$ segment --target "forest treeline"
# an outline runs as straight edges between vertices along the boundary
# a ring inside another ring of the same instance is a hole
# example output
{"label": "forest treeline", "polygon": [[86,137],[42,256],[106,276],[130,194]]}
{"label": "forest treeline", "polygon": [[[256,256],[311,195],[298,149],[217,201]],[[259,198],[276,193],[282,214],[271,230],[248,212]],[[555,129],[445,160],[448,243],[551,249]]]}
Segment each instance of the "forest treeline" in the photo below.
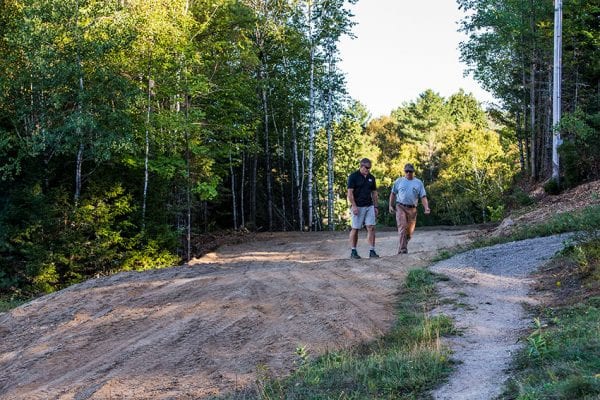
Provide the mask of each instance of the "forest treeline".
{"label": "forest treeline", "polygon": [[[521,169],[535,181],[542,181],[550,176],[552,167],[552,140],[555,130],[552,124],[552,112],[554,8],[553,1],[513,0],[490,1],[486,0],[456,0],[468,16],[461,21],[460,28],[469,38],[460,45],[462,58],[477,81],[500,100],[504,114],[503,123],[516,133],[520,154]],[[562,2],[562,53],[561,108],[563,115],[559,129],[564,142],[560,149],[563,186],[571,186],[585,180],[598,178],[600,174],[600,23],[600,2],[596,0],[569,0]]]}
{"label": "forest treeline", "polygon": [[[445,99],[426,87],[419,97],[398,107],[390,115],[372,119],[363,105],[347,96],[343,72],[338,69],[340,37],[352,34],[351,0],[5,0],[0,6],[0,292],[28,295],[55,290],[91,277],[122,271],[164,267],[192,257],[201,234],[219,229],[276,230],[345,229],[347,220],[346,178],[362,157],[371,157],[383,203],[405,162],[412,162],[427,186],[434,215],[420,219],[427,223],[463,224],[501,219],[506,194],[517,175],[541,182],[549,176],[552,45],[552,6],[531,1],[458,1],[469,12],[461,27],[470,37],[462,46],[462,56],[477,79],[501,101],[498,107],[484,110],[473,96],[461,91]],[[590,0],[565,3],[565,30],[562,147],[564,182],[569,185],[598,176],[599,147],[598,80],[598,4]],[[392,222],[391,215],[382,215],[381,222]]]}

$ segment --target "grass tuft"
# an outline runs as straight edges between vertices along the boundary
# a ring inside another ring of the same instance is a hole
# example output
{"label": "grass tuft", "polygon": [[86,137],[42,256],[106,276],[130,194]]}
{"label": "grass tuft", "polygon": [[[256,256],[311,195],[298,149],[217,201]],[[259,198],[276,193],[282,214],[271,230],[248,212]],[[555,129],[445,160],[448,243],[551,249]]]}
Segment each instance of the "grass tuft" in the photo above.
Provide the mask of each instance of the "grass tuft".
{"label": "grass tuft", "polygon": [[8,296],[4,297],[0,296],[0,312],[5,312],[17,307],[27,302],[29,300],[25,299],[17,298],[13,296]]}

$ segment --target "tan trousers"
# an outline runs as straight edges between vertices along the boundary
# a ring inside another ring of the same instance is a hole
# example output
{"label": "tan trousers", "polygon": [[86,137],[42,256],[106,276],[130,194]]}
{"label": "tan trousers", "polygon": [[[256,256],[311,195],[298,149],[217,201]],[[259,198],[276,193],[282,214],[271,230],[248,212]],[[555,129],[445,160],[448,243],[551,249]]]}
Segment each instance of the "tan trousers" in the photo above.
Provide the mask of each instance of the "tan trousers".
{"label": "tan trousers", "polygon": [[398,253],[407,253],[407,246],[408,242],[411,238],[415,229],[416,224],[417,212],[417,208],[410,208],[396,203],[396,220],[399,237],[399,242]]}

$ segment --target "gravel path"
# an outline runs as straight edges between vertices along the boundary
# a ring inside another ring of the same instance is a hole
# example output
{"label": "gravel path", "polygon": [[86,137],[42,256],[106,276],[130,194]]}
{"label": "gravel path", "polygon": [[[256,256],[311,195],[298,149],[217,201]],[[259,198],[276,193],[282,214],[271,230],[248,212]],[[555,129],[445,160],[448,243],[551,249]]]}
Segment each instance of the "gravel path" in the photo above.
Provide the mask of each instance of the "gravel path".
{"label": "gravel path", "polygon": [[508,243],[466,252],[435,264],[431,270],[451,278],[437,285],[443,304],[432,311],[434,315],[442,313],[452,317],[462,335],[442,340],[455,352],[453,356],[460,364],[448,383],[433,392],[434,399],[470,399],[492,399],[501,393],[502,385],[508,377],[506,371],[513,353],[520,348],[519,338],[529,322],[522,307],[523,303],[534,304],[528,294],[532,280],[529,275],[564,247],[564,242],[570,238],[569,233]]}

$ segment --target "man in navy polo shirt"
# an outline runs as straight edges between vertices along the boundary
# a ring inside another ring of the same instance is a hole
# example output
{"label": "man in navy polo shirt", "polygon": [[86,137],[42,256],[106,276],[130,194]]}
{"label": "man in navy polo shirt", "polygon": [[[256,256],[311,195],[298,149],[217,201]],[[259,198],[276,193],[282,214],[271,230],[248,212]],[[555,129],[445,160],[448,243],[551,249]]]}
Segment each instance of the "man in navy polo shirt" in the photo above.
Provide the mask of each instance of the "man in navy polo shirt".
{"label": "man in navy polo shirt", "polygon": [[366,226],[368,234],[367,237],[370,248],[369,258],[375,258],[379,257],[375,251],[375,228],[378,211],[377,205],[378,197],[376,182],[375,177],[370,174],[371,162],[368,158],[363,158],[360,162],[360,166],[358,170],[352,173],[348,178],[347,191],[348,189],[347,197],[351,207],[351,228],[349,236],[349,240],[351,249],[351,258],[356,259],[362,258],[358,254],[356,248],[358,237],[358,230]]}
{"label": "man in navy polo shirt", "polygon": [[399,243],[398,254],[402,254],[407,253],[407,245],[414,232],[416,224],[418,199],[420,199],[424,207],[424,213],[429,215],[430,211],[425,189],[422,181],[414,176],[414,166],[408,162],[404,168],[405,176],[397,179],[393,184],[389,199],[389,211],[396,214],[396,219],[399,238]]}

